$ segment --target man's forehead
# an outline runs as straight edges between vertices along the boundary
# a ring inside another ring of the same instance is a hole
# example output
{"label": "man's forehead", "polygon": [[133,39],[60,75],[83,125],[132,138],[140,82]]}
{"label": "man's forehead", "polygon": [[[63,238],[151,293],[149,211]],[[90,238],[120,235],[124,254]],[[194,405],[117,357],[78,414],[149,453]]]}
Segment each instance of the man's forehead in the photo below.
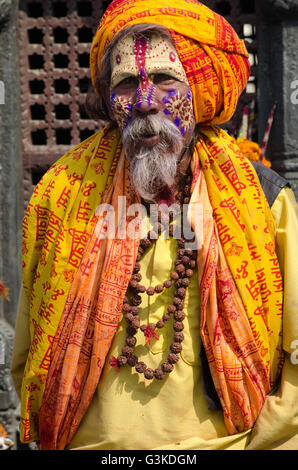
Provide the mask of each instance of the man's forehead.
{"label": "man's forehead", "polygon": [[153,33],[149,36],[136,36],[132,34],[120,39],[113,49],[111,56],[111,67],[112,71],[111,84],[112,88],[118,84],[122,79],[130,75],[139,76],[142,68],[146,70],[147,74],[162,73],[169,73],[179,80],[187,83],[187,77],[177,52],[170,40],[157,33]]}

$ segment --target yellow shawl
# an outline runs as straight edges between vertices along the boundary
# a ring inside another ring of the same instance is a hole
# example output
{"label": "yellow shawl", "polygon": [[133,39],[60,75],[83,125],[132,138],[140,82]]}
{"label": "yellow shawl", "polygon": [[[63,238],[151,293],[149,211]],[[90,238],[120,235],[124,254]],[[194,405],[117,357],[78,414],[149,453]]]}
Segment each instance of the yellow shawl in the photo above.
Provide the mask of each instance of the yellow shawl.
{"label": "yellow shawl", "polygon": [[[104,362],[121,315],[122,303],[134,264],[139,241],[118,239],[99,242],[97,235],[105,222],[103,217],[95,216],[95,211],[103,197],[117,209],[117,196],[124,195],[128,197],[128,206],[137,200],[131,188],[118,131],[108,127],[91,137],[54,164],[36,188],[24,220],[23,271],[25,288],[31,300],[30,321],[32,342],[22,385],[21,434],[23,442],[29,442],[42,436],[43,448],[63,449],[74,433],[89,404],[97,385]],[[252,426],[272,385],[276,380],[282,364],[281,341],[282,286],[275,250],[275,232],[274,221],[255,172],[250,163],[240,152],[236,144],[224,131],[212,127],[204,129],[191,159],[194,177],[190,207],[190,220],[197,203],[204,204],[204,244],[198,252],[199,279],[201,299],[201,334],[215,386],[223,407],[227,428],[230,433],[239,432]]]}

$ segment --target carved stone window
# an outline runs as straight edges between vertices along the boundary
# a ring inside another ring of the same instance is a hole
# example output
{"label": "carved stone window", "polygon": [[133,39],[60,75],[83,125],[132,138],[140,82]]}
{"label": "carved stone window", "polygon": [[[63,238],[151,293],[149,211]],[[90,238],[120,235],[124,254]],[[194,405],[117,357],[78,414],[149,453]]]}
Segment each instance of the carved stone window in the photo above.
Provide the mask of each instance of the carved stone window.
{"label": "carved stone window", "polygon": [[19,8],[19,34],[21,97],[22,143],[24,178],[24,198],[26,207],[35,185],[49,166],[71,148],[88,137],[97,130],[99,124],[89,119],[84,110],[84,103],[90,82],[89,63],[89,55],[92,39],[106,5],[101,0],[85,1],[77,1],[21,0]]}

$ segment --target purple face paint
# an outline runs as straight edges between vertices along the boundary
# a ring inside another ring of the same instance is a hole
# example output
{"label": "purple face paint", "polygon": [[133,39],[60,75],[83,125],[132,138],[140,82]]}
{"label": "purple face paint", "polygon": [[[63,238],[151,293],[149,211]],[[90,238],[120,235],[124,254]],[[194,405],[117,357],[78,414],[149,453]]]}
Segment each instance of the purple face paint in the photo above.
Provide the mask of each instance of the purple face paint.
{"label": "purple face paint", "polygon": [[165,105],[164,114],[168,116],[172,115],[174,124],[178,127],[183,137],[190,128],[193,122],[194,117],[193,114],[192,99],[191,90],[189,89],[186,95],[182,95],[174,89],[170,89],[168,92],[168,96],[165,96],[162,100]]}

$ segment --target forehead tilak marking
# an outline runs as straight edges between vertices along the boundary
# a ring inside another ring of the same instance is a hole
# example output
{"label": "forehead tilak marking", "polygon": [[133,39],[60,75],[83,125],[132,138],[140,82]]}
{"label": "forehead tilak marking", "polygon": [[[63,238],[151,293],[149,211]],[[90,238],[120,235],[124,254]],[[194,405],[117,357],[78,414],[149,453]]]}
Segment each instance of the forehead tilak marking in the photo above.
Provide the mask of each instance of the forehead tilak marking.
{"label": "forehead tilak marking", "polygon": [[146,55],[149,47],[150,41],[148,37],[136,36],[134,43],[134,47],[135,59],[141,80],[141,87],[143,92],[147,91],[149,83],[148,76],[146,70]]}

